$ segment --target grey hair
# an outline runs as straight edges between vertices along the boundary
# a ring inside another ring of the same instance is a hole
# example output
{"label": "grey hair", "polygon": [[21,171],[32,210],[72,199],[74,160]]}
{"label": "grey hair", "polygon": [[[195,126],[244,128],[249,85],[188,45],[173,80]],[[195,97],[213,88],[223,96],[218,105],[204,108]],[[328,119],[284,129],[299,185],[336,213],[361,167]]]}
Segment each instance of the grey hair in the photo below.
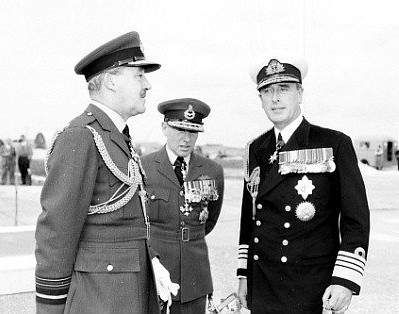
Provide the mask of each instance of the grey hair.
{"label": "grey hair", "polygon": [[123,71],[123,67],[115,67],[117,68],[112,68],[108,70],[106,70],[100,73],[89,80],[88,85],[89,95],[91,96],[99,92],[102,88],[105,76],[107,73],[113,75],[118,75]]}

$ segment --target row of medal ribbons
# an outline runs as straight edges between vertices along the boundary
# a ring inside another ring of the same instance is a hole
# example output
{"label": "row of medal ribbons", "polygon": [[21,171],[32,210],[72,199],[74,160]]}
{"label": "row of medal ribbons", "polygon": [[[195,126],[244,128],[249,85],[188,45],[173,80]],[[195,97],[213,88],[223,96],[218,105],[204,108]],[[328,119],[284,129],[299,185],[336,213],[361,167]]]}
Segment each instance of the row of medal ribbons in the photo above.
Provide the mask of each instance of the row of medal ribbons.
{"label": "row of medal ribbons", "polygon": [[213,201],[217,200],[219,196],[218,193],[215,180],[197,180],[193,181],[189,181],[185,182],[184,183],[185,200],[190,203],[198,203],[202,201]]}

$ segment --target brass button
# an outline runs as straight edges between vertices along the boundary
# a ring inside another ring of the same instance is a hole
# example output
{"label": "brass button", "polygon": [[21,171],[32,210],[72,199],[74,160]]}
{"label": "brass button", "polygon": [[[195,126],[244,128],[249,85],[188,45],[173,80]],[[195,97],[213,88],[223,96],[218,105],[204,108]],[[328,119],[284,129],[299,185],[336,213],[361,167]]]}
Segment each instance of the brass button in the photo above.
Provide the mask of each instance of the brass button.
{"label": "brass button", "polygon": [[114,265],[109,264],[107,267],[108,272],[109,271],[112,271],[114,267],[112,266]]}
{"label": "brass button", "polygon": [[150,199],[151,197],[151,200],[153,200],[155,199],[155,195],[151,195]]}
{"label": "brass button", "polygon": [[259,240],[256,236],[254,239],[254,243],[259,243]]}
{"label": "brass button", "polygon": [[285,224],[284,222],[284,226],[286,229],[290,228],[290,224],[291,223],[287,222]]}
{"label": "brass button", "polygon": [[289,242],[287,241],[289,240],[284,239],[282,242],[283,245],[286,246],[287,246]]}
{"label": "brass button", "polygon": [[257,220],[256,223],[257,226],[261,226],[261,221]]}
{"label": "brass button", "polygon": [[259,260],[259,256],[258,255],[254,255],[253,258],[255,261]]}
{"label": "brass button", "polygon": [[281,258],[281,262],[284,263],[288,262],[287,261],[287,257],[286,256],[282,256]]}
{"label": "brass button", "polygon": [[262,209],[262,204],[257,204],[257,209]]}
{"label": "brass button", "polygon": [[286,204],[285,209],[287,212],[291,211],[291,206],[287,205]]}

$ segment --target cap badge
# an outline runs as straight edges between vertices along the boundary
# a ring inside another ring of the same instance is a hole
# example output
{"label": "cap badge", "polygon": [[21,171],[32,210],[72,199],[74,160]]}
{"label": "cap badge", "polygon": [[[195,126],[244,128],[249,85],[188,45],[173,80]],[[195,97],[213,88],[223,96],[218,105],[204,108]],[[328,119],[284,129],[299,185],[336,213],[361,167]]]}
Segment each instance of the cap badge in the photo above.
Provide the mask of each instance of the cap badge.
{"label": "cap badge", "polygon": [[190,120],[194,119],[195,115],[195,111],[193,109],[192,105],[189,105],[188,109],[185,111],[184,112],[184,117],[189,120]]}
{"label": "cap badge", "polygon": [[266,69],[266,73],[267,75],[271,75],[283,72],[285,71],[284,65],[279,62],[278,60],[274,59],[270,61]]}

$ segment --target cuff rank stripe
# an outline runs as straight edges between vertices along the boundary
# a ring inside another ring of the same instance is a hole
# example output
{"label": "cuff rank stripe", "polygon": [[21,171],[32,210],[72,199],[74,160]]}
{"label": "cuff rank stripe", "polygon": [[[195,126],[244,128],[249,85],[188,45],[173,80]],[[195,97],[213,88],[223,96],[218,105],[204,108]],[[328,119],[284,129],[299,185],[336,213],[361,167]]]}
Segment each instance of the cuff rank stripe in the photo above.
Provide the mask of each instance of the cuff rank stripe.
{"label": "cuff rank stripe", "polygon": [[247,269],[248,250],[249,246],[249,245],[244,244],[240,244],[238,250],[238,268],[241,269]]}
{"label": "cuff rank stripe", "polygon": [[61,304],[65,303],[69,289],[71,281],[72,276],[62,278],[52,279],[48,278],[44,278],[36,276],[36,301],[40,303],[51,304]]}
{"label": "cuff rank stripe", "polygon": [[343,251],[339,251],[335,265],[333,273],[333,277],[342,278],[353,282],[359,286],[361,285],[362,280],[364,272],[366,261],[362,256],[348,252]]}

